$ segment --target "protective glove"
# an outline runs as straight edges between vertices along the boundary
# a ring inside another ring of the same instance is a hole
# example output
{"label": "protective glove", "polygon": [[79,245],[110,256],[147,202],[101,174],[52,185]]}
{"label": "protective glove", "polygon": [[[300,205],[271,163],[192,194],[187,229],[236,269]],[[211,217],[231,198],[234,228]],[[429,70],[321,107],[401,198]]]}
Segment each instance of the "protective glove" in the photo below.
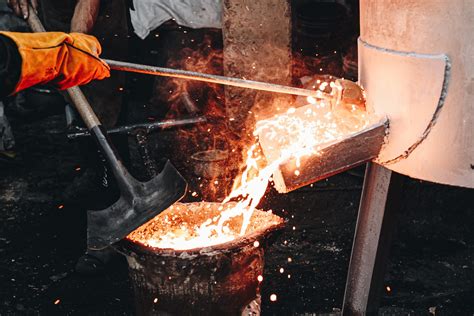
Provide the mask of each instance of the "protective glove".
{"label": "protective glove", "polygon": [[101,51],[101,47],[98,41],[95,37],[79,33],[74,33],[68,34],[60,32],[28,33],[4,32],[0,32],[0,34],[13,40],[16,44],[21,57],[21,74],[18,82],[11,94],[35,85],[49,83],[61,90],[66,89],[73,86],[86,84],[95,79],[103,79],[110,76],[110,69],[108,65],[99,58]]}

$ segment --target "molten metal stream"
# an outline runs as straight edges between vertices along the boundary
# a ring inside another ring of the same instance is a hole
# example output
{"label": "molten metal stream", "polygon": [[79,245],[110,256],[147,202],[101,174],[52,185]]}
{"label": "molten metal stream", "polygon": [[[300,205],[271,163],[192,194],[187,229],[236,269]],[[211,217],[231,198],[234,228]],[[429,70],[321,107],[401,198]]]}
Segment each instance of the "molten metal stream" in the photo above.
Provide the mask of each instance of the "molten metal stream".
{"label": "molten metal stream", "polygon": [[[264,195],[273,173],[278,169],[280,164],[290,159],[296,159],[298,168],[300,159],[305,156],[319,154],[320,145],[340,139],[349,134],[362,130],[370,124],[371,120],[365,111],[354,106],[332,110],[329,103],[308,98],[308,102],[314,106],[308,106],[302,115],[294,115],[296,108],[290,108],[285,114],[257,122],[254,134],[256,141],[247,151],[246,167],[242,174],[234,183],[234,188],[218,208],[217,214],[209,217],[193,227],[183,226],[177,227],[173,226],[168,230],[163,230],[161,235],[154,234],[152,238],[148,240],[135,239],[132,234],[129,238],[152,247],[162,248],[187,249],[210,246],[231,241],[246,234],[256,208]],[[279,157],[272,160],[270,164],[265,165],[265,160],[258,144],[257,135],[263,135],[267,138],[274,140],[275,145],[279,150]],[[241,219],[237,222],[241,225],[236,230],[235,223],[236,218]],[[295,175],[299,176],[299,170],[295,170]]]}

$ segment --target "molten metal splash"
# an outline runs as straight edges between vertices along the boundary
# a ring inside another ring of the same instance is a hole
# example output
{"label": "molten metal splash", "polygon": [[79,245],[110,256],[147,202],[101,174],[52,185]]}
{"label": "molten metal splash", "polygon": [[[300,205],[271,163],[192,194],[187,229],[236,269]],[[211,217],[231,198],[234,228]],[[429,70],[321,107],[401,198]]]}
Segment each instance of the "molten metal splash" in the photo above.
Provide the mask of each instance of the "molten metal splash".
{"label": "molten metal splash", "polygon": [[[319,154],[320,145],[336,141],[351,133],[361,131],[370,124],[371,120],[365,111],[354,107],[350,108],[332,109],[329,103],[323,101],[317,102],[313,99],[307,99],[310,104],[299,108],[290,108],[285,114],[257,122],[254,134],[256,142],[246,151],[245,169],[239,178],[235,181],[233,190],[222,203],[219,207],[217,215],[208,218],[193,227],[168,229],[158,236],[154,233],[153,238],[141,242],[152,247],[179,249],[183,250],[214,245],[231,241],[246,234],[250,225],[252,225],[252,215],[264,195],[273,173],[278,169],[279,165],[291,159],[296,159],[296,164],[299,168],[299,162],[302,157]],[[270,139],[277,150],[278,156],[272,157],[270,165],[265,163],[265,159],[258,143],[258,136]],[[239,228],[235,228],[235,218],[239,218]],[[295,175],[299,176],[299,170],[295,170]],[[232,223],[233,229],[229,228]]]}

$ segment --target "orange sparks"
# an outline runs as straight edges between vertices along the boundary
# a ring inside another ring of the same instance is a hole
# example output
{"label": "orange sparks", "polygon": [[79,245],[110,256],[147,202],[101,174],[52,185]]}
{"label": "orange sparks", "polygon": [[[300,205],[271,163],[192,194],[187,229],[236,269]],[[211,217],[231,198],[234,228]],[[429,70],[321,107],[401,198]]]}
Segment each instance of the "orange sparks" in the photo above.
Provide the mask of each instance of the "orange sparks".
{"label": "orange sparks", "polygon": [[60,303],[60,299],[56,299],[54,302],[54,305],[58,305]]}
{"label": "orange sparks", "polygon": [[59,209],[63,209],[64,207],[63,203],[62,205],[61,203],[60,206],[59,204],[57,208]]}
{"label": "orange sparks", "polygon": [[[274,173],[278,171],[280,165],[294,159],[296,167],[293,174],[300,176],[301,158],[320,154],[321,145],[341,139],[347,135],[362,130],[372,122],[366,112],[354,107],[350,110],[333,109],[329,101],[308,97],[307,100],[310,104],[297,108],[291,107],[284,113],[268,119],[257,121],[253,134],[255,141],[245,152],[245,169],[235,180],[233,189],[220,205],[216,215],[212,215],[194,227],[178,228],[174,231],[164,232],[162,236],[155,236],[151,239],[144,242],[148,246],[159,248],[168,248],[184,250],[215,245],[231,241],[246,234],[253,214],[264,195]],[[322,93],[328,86],[334,89],[333,85],[323,82],[314,90]],[[237,218],[240,229],[231,228],[229,223],[235,223]],[[271,148],[271,152],[261,153],[263,147]],[[259,247],[259,242],[255,241],[254,246]],[[194,191],[191,196],[198,196]],[[265,141],[267,146],[261,146]],[[287,262],[292,262],[290,257]],[[219,184],[216,179],[215,185]],[[297,227],[293,226],[294,232]]]}

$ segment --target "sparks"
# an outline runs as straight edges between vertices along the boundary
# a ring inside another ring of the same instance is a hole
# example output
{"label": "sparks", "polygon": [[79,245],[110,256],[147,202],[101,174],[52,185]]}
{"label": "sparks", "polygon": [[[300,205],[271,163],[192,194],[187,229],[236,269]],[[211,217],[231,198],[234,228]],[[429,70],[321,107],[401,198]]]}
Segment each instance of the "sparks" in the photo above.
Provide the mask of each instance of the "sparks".
{"label": "sparks", "polygon": [[[233,189],[220,205],[215,214],[211,215],[193,227],[186,226],[183,222],[172,230],[163,230],[161,235],[154,234],[152,238],[144,241],[138,238],[140,242],[152,247],[178,249],[182,250],[210,246],[231,241],[247,233],[253,214],[264,195],[274,173],[278,170],[280,165],[291,160],[295,160],[295,176],[300,176],[301,158],[320,154],[321,145],[339,140],[348,134],[361,130],[369,125],[370,119],[366,112],[358,109],[351,111],[332,109],[328,102],[321,100],[315,100],[315,104],[296,108],[292,107],[284,113],[271,118],[257,121],[254,131],[250,136],[255,138],[255,142],[249,146],[244,155],[245,166],[244,170],[234,181]],[[261,146],[265,140],[274,149],[272,153],[262,153]],[[316,91],[324,91],[330,84],[326,82],[322,82]],[[256,241],[253,246],[258,247],[260,243]],[[179,211],[179,206],[172,208]],[[216,179],[214,185],[220,183]],[[174,220],[168,218],[169,223]],[[293,225],[292,230],[297,230]]]}

